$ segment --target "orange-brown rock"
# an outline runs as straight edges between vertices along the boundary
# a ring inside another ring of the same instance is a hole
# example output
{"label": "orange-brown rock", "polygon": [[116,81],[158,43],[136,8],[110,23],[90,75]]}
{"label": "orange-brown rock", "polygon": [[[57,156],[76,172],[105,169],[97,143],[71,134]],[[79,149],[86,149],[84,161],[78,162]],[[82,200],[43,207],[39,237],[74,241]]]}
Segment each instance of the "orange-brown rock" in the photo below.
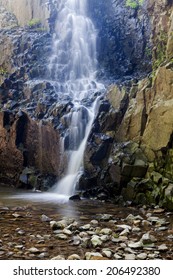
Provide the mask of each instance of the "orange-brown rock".
{"label": "orange-brown rock", "polygon": [[47,125],[43,125],[29,118],[26,113],[22,112],[21,116],[17,116],[7,112],[0,112],[0,174],[1,182],[8,183],[12,183],[17,184],[20,174],[25,166],[33,167],[37,170],[42,174],[46,174],[57,175],[59,168],[59,137],[58,133],[54,130],[52,126],[48,124]]}

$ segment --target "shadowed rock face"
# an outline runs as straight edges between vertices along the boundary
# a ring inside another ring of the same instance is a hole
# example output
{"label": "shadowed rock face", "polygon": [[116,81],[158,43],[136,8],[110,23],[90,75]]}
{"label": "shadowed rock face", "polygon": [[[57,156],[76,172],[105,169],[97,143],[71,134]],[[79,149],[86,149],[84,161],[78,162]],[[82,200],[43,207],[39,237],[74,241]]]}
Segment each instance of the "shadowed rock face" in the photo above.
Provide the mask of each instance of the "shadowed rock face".
{"label": "shadowed rock face", "polygon": [[89,0],[90,13],[98,31],[98,54],[99,66],[108,77],[112,76],[118,78],[126,77],[133,75],[137,77],[143,75],[145,76],[151,69],[151,55],[148,50],[151,48],[150,39],[151,25],[150,18],[147,11],[146,5],[140,6],[135,9],[130,8],[126,6],[126,0],[105,1]]}
{"label": "shadowed rock face", "polygon": [[0,166],[0,173],[1,183],[10,183],[15,184],[19,182],[19,176],[23,169],[28,166],[35,167],[38,173],[44,174],[53,175],[57,176],[59,171],[59,149],[58,151],[59,136],[57,132],[56,132],[51,125],[42,125],[37,122],[32,120],[28,117],[26,113],[22,112],[19,114],[10,113],[9,111],[5,111],[0,113],[0,159],[1,157]]}

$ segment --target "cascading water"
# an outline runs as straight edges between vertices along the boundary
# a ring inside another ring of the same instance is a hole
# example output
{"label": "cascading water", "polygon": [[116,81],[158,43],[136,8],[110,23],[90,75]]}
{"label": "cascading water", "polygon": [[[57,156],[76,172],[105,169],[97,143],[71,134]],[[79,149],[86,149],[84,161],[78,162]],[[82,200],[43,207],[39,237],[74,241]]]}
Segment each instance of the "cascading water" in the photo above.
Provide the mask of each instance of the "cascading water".
{"label": "cascading water", "polygon": [[87,0],[63,0],[58,5],[58,16],[56,24],[56,33],[54,34],[53,49],[53,53],[50,59],[49,68],[51,78],[54,82],[56,90],[58,96],[69,96],[73,104],[70,112],[63,117],[63,120],[66,124],[67,129],[62,140],[63,145],[62,149],[66,156],[68,165],[63,179],[58,182],[54,188],[57,193],[69,196],[73,194],[75,189],[76,184],[81,174],[83,165],[83,157],[87,141],[96,113],[98,97],[95,97],[95,93],[104,89],[103,85],[96,82],[96,71],[97,67],[96,50],[96,40],[97,34],[94,25],[87,15]]}

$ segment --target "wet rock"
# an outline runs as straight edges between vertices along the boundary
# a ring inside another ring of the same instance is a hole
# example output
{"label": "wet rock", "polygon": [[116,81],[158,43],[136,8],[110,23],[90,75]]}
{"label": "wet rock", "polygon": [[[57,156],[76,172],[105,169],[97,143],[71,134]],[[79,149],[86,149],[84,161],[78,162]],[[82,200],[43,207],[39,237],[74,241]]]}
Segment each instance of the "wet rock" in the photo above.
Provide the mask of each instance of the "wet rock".
{"label": "wet rock", "polygon": [[158,227],[154,230],[157,232],[165,231],[168,230],[168,227]]}
{"label": "wet rock", "polygon": [[110,259],[112,256],[112,252],[110,250],[104,249],[102,250],[102,254],[105,258],[106,257]]}
{"label": "wet rock", "polygon": [[151,244],[157,241],[157,239],[152,235],[148,233],[146,233],[142,236],[141,241],[141,242],[145,245]]}
{"label": "wet rock", "polygon": [[131,231],[127,228],[126,228],[118,235],[121,236],[127,236],[130,232]]}
{"label": "wet rock", "polygon": [[35,254],[41,253],[40,252],[40,250],[34,247],[30,247],[32,248],[28,249],[29,252]]}
{"label": "wet rock", "polygon": [[50,222],[51,220],[49,217],[43,214],[41,217],[41,221],[44,222]]}
{"label": "wet rock", "polygon": [[55,235],[58,239],[62,240],[66,240],[68,238],[67,235],[63,234],[57,234]]}
{"label": "wet rock", "polygon": [[91,220],[90,223],[92,226],[96,226],[100,223],[96,220]]}
{"label": "wet rock", "polygon": [[85,259],[87,260],[91,260],[93,256],[94,257],[101,257],[99,258],[103,257],[101,253],[91,252],[86,252],[85,255]]}
{"label": "wet rock", "polygon": [[131,231],[132,229],[132,227],[128,225],[122,225],[124,224],[120,225],[116,225],[116,228],[122,228],[123,230],[127,230]]}
{"label": "wet rock", "polygon": [[72,245],[76,246],[80,245],[81,242],[81,238],[78,236],[73,236],[72,240],[70,241],[72,244]]}
{"label": "wet rock", "polygon": [[41,259],[48,258],[49,254],[47,252],[43,252],[39,254],[38,257],[39,258]]}
{"label": "wet rock", "polygon": [[161,208],[158,208],[154,209],[153,213],[158,214],[164,213],[165,211],[166,210]]}
{"label": "wet rock", "polygon": [[108,235],[112,234],[112,230],[108,228],[103,228],[100,232],[100,234],[107,235]]}
{"label": "wet rock", "polygon": [[136,258],[135,254],[125,254],[125,260],[135,260]]}
{"label": "wet rock", "polygon": [[163,245],[158,246],[158,250],[161,251],[167,251],[168,249],[168,248],[165,244],[161,244]]}
{"label": "wet rock", "polygon": [[108,220],[112,219],[113,215],[107,214],[102,214],[104,215],[100,215],[99,217],[101,221],[110,221]]}
{"label": "wet rock", "polygon": [[79,226],[79,230],[81,230],[84,231],[82,230],[86,231],[90,229],[91,228],[91,224],[88,224],[84,225],[80,227]]}
{"label": "wet rock", "polygon": [[114,259],[117,260],[121,260],[123,257],[122,256],[118,254],[114,254]]}
{"label": "wet rock", "polygon": [[147,254],[145,253],[141,253],[137,255],[137,259],[142,260],[146,260],[147,258]]}
{"label": "wet rock", "polygon": [[91,242],[93,246],[93,247],[97,247],[102,245],[102,241],[99,236],[95,235],[91,238]]}
{"label": "wet rock", "polygon": [[74,255],[71,255],[66,259],[71,260],[81,260],[80,256],[76,254],[72,254]]}
{"label": "wet rock", "polygon": [[81,200],[80,196],[78,195],[74,195],[70,197],[69,200],[75,200],[73,201],[77,200]]}
{"label": "wet rock", "polygon": [[132,230],[133,233],[137,233],[141,232],[141,229],[138,227],[134,227]]}
{"label": "wet rock", "polygon": [[62,232],[67,235],[69,236],[72,235],[72,231],[69,230],[65,228]]}
{"label": "wet rock", "polygon": [[140,249],[144,246],[143,245],[142,241],[138,241],[140,242],[130,242],[128,243],[128,247],[132,248],[133,249]]}
{"label": "wet rock", "polygon": [[60,229],[64,229],[67,225],[67,221],[66,220],[62,220],[60,221],[56,222],[58,221],[52,221],[50,222],[50,226],[53,230]]}
{"label": "wet rock", "polygon": [[63,255],[59,255],[57,256],[52,258],[51,260],[65,260],[65,257]]}
{"label": "wet rock", "polygon": [[110,236],[108,235],[102,235],[101,237],[100,235],[100,240],[104,242],[106,242],[110,240]]}

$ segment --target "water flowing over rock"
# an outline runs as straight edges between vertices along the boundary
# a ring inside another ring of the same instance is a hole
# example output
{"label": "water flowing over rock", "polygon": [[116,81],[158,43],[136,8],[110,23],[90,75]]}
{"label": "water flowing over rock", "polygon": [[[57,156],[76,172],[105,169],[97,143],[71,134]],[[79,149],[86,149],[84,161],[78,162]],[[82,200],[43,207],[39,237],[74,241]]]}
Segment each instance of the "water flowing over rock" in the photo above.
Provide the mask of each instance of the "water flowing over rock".
{"label": "water flowing over rock", "polygon": [[[97,110],[98,97],[94,93],[105,88],[103,85],[97,83],[95,74],[97,69],[96,48],[96,31],[92,22],[87,15],[87,1],[82,1],[66,0],[64,5],[60,6],[55,31],[53,43],[53,52],[49,64],[50,78],[53,79],[56,92],[60,98],[67,94],[70,98],[72,103],[72,107],[67,114],[63,116],[63,121],[65,125],[64,135],[62,137],[62,153],[65,153],[67,165],[63,179],[59,182],[55,188],[60,194],[71,195],[73,194],[83,168],[83,157],[86,144]],[[64,155],[62,159],[64,162]]]}

